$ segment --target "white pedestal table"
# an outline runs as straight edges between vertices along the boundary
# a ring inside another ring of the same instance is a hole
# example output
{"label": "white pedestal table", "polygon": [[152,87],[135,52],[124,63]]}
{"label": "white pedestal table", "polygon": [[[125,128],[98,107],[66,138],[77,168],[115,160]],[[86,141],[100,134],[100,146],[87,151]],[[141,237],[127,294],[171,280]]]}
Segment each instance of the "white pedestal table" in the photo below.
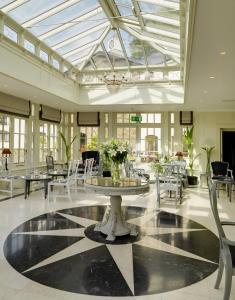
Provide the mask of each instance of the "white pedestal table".
{"label": "white pedestal table", "polygon": [[98,194],[102,194],[110,197],[110,213],[106,219],[105,215],[102,222],[96,225],[94,231],[99,231],[106,235],[108,241],[115,241],[116,236],[131,235],[137,236],[138,234],[135,226],[130,226],[126,221],[122,213],[121,205],[122,199],[122,195],[134,195],[143,194],[149,191],[149,183],[141,179],[133,178],[126,178],[120,179],[120,182],[116,183],[113,182],[112,178],[98,177],[92,177],[85,180],[85,188],[93,191]]}

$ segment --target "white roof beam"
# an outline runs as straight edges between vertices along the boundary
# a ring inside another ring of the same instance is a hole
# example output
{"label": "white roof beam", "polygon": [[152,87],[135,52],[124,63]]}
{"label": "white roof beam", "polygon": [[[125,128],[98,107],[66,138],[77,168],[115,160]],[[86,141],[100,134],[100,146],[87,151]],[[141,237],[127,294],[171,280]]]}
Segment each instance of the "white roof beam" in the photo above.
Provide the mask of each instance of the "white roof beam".
{"label": "white roof beam", "polygon": [[169,51],[156,44],[156,41],[153,37],[149,37],[144,34],[141,34],[132,29],[125,25],[122,25],[120,24],[121,27],[132,35],[141,40],[144,41],[148,42],[153,48],[162,53],[165,54],[175,57],[175,56],[178,57],[181,55],[178,53],[174,53],[176,52]]}
{"label": "white roof beam", "polygon": [[179,10],[179,7],[180,9],[179,3],[169,1],[165,0],[137,0],[140,2],[144,2],[157,5],[160,6],[161,6],[175,10]]}
{"label": "white roof beam", "polygon": [[100,6],[101,6],[103,10],[110,22],[112,26],[112,27],[116,28],[117,26],[117,24],[115,18],[116,17],[113,13],[108,5],[107,1],[105,0],[99,0]]}
{"label": "white roof beam", "polygon": [[[145,30],[146,32],[150,32],[151,34],[151,32],[159,35],[168,37],[173,38],[179,40],[180,38],[180,34],[175,32],[169,32],[171,31],[156,28],[148,27],[150,26],[145,26]],[[132,25],[128,25],[129,28],[134,28],[139,29],[139,26]]]}
{"label": "white roof beam", "polygon": [[172,18],[169,18],[165,17],[152,14],[141,13],[142,17],[146,19],[158,22],[167,24],[172,25],[178,27],[180,26],[180,21]]}
{"label": "white roof beam", "polygon": [[67,0],[67,1],[54,7],[39,15],[27,21],[22,24],[23,27],[30,27],[35,24],[57,13],[68,7],[72,6],[72,5],[81,1],[82,0]]}
{"label": "white roof beam", "polygon": [[4,13],[7,13],[12,10],[18,7],[27,2],[29,2],[29,0],[16,0],[12,2],[5,6],[1,9]]}
{"label": "white roof beam", "polygon": [[82,65],[79,69],[81,71],[83,69],[87,62],[92,56],[98,48],[99,46],[103,41],[106,36],[109,32],[110,31],[110,27],[108,27],[101,36],[98,40],[98,41],[97,45],[95,45],[89,54],[87,59],[84,61]]}
{"label": "white roof beam", "polygon": [[111,68],[112,70],[113,68],[113,66],[108,54],[104,45],[102,41],[101,46],[103,51],[104,51],[106,58],[108,61]]}
{"label": "white roof beam", "polygon": [[67,22],[66,23],[59,26],[37,37],[42,40],[62,31],[75,25],[80,22],[84,21],[89,18],[94,16],[101,12],[102,12],[102,8],[99,7],[91,11],[90,12],[78,17]]}
{"label": "white roof beam", "polygon": [[69,38],[62,42],[58,43],[51,48],[54,50],[56,50],[64,46],[73,42],[89,35],[104,28],[108,27],[110,23],[108,22],[104,22],[106,23],[101,24],[81,33],[73,37]]}

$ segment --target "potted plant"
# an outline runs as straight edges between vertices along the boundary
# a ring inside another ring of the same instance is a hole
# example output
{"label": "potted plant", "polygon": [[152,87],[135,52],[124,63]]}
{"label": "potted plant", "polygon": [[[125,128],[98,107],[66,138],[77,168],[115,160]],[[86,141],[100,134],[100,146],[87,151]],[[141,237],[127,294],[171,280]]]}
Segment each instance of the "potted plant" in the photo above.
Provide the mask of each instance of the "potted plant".
{"label": "potted plant", "polygon": [[192,128],[187,127],[183,137],[183,143],[187,146],[188,154],[188,164],[189,168],[188,177],[188,184],[193,186],[198,184],[198,177],[193,174],[193,169],[195,160],[199,157],[200,153],[198,154],[194,154],[193,138],[194,126],[190,127]]}
{"label": "potted plant", "polygon": [[65,147],[66,162],[67,166],[71,158],[71,153],[72,145],[74,142],[77,136],[74,137],[70,143],[68,140],[67,141],[64,135],[60,130],[59,133],[61,137]]}
{"label": "potted plant", "polygon": [[213,150],[216,147],[212,146],[205,146],[200,148],[206,152],[206,173],[209,174],[211,170],[211,154]]}
{"label": "potted plant", "polygon": [[151,168],[157,175],[164,173],[163,172],[163,168],[162,164],[158,161],[154,161],[153,163],[152,161]]}
{"label": "potted plant", "polygon": [[201,177],[200,176],[201,187],[208,187],[208,179],[210,175],[211,169],[211,154],[213,150],[216,147],[212,146],[205,146],[200,148],[205,151],[206,155],[206,164],[205,173],[200,175]]}

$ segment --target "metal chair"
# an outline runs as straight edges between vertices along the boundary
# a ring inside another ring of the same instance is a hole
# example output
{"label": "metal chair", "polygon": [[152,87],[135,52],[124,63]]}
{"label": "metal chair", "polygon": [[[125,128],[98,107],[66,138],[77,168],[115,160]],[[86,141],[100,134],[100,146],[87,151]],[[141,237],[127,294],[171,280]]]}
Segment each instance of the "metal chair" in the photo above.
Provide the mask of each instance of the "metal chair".
{"label": "metal chair", "polygon": [[182,198],[182,179],[179,173],[174,173],[175,169],[171,164],[167,164],[163,165],[163,170],[164,168],[163,174],[157,174],[156,177],[157,200],[157,202],[158,209],[160,208],[160,204],[161,196],[163,195],[170,194],[170,199],[172,196],[172,192],[174,192],[175,196],[175,201],[176,207],[178,202],[182,203],[181,202]]}
{"label": "metal chair", "polygon": [[[79,160],[73,160],[75,161],[70,161],[68,170],[68,174],[67,178],[63,179],[56,179],[48,183],[48,200],[50,200],[51,193],[53,189],[53,187],[57,186],[61,186],[67,189],[68,197],[70,200],[71,201],[72,201],[71,194],[71,187],[74,185],[76,185],[77,179],[77,174],[79,162]],[[57,196],[61,196],[63,195],[55,195]],[[64,197],[64,195],[62,196]]]}
{"label": "metal chair", "polygon": [[223,300],[229,300],[231,291],[232,278],[235,274],[235,241],[229,240],[226,236],[222,226],[235,226],[235,222],[225,221],[221,221],[219,215],[218,211],[217,202],[216,188],[215,183],[213,183],[211,179],[209,182],[209,192],[210,200],[212,211],[218,232],[219,236],[220,248],[219,269],[215,285],[215,289],[218,289],[222,278],[223,272],[225,269],[225,288],[224,293]]}
{"label": "metal chair", "polygon": [[[214,180],[226,178],[233,178],[233,172],[230,168],[229,170],[229,164],[228,162],[214,161],[212,162],[211,163],[211,168],[212,172],[211,175],[211,179]],[[219,198],[219,193],[218,184],[217,182],[216,186],[218,198]]]}
{"label": "metal chair", "polygon": [[76,180],[80,180],[84,182],[85,179],[92,176],[93,174],[93,170],[94,158],[88,158],[90,159],[86,159],[84,163],[84,172],[83,174],[79,173],[77,173],[76,178]]}
{"label": "metal chair", "polygon": [[55,170],[54,169],[54,160],[53,156],[48,156],[50,155],[46,156],[46,162],[47,168],[47,172]]}

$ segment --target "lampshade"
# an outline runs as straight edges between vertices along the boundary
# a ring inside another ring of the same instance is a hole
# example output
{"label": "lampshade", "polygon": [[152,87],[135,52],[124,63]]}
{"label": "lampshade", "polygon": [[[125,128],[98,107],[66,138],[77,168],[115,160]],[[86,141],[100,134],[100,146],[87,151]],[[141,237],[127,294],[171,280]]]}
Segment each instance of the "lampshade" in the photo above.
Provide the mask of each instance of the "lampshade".
{"label": "lampshade", "polygon": [[9,154],[10,156],[11,152],[9,148],[5,148],[2,150],[2,154],[6,154],[5,155]]}
{"label": "lampshade", "polygon": [[177,156],[183,156],[183,153],[180,151],[179,151],[174,155]]}

